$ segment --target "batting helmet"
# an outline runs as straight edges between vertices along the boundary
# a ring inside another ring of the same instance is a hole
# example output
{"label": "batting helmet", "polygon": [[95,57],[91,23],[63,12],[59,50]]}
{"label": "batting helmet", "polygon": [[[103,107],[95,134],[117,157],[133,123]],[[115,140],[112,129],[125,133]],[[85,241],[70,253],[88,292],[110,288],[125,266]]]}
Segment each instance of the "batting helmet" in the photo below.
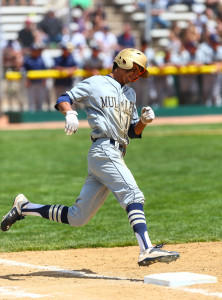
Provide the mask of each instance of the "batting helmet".
{"label": "batting helmet", "polygon": [[128,48],[121,50],[117,55],[114,60],[120,68],[129,70],[133,68],[133,63],[135,63],[145,69],[145,72],[141,74],[141,77],[146,78],[150,75],[149,74],[147,67],[148,67],[148,62],[147,58],[144,53],[143,53],[139,50],[131,48]]}

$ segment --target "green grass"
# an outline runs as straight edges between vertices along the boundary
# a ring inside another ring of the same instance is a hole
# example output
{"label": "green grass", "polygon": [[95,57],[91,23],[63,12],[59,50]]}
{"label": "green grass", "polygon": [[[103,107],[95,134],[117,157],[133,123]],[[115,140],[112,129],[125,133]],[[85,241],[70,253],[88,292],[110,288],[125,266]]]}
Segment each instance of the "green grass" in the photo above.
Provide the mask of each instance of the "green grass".
{"label": "green grass", "polygon": [[[201,241],[222,241],[222,123],[213,125],[177,126],[150,126],[143,132],[143,139],[137,140],[131,140],[125,159],[146,199],[144,208],[149,230],[149,234],[153,243],[159,243],[164,241],[168,243],[181,243]],[[6,215],[12,204],[12,199],[19,193],[24,193],[33,202],[43,204],[63,204],[69,206],[73,204],[80,191],[87,173],[87,163],[86,156],[91,143],[89,136],[90,130],[81,128],[75,136],[65,136],[62,130],[14,131],[0,131],[0,151],[1,155],[0,176],[0,216]],[[73,228],[63,224],[58,224],[38,217],[30,216],[17,223],[7,232],[0,232],[0,251],[44,250],[89,247],[102,247],[137,245],[137,241],[128,223],[127,216],[111,193],[104,205],[92,220],[85,227]]]}

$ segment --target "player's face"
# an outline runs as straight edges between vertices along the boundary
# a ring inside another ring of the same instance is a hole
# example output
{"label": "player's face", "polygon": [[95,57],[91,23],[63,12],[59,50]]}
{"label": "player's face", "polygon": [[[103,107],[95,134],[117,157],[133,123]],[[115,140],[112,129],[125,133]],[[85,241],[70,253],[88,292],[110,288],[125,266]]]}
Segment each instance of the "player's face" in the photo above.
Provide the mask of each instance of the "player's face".
{"label": "player's face", "polygon": [[133,66],[133,68],[129,70],[125,70],[124,83],[127,84],[127,83],[137,81],[140,75],[142,75],[145,71],[145,69],[138,65],[134,63]]}

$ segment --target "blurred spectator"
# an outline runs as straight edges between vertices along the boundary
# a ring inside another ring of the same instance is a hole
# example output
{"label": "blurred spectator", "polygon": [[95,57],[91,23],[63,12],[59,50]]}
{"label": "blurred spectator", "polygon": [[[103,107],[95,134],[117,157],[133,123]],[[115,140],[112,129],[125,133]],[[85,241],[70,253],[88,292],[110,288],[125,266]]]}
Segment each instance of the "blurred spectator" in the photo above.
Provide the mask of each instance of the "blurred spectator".
{"label": "blurred spectator", "polygon": [[181,31],[182,30],[180,26],[179,25],[179,21],[172,21],[172,23],[170,29],[174,34],[177,38],[179,38]]}
{"label": "blurred spectator", "polygon": [[[199,103],[201,99],[200,82],[200,78],[199,74],[181,74],[177,76],[177,83],[176,85],[178,93],[179,100],[179,104],[181,105],[188,104],[197,104]],[[179,51],[173,52],[171,56],[171,61],[174,65],[179,66],[184,66],[195,65],[199,64],[197,58],[197,51],[198,43],[192,42],[191,41],[189,45],[187,44],[186,43],[186,47],[182,41],[180,47]]]}
{"label": "blurred spectator", "polygon": [[202,4],[196,4],[192,6],[193,13],[194,11],[196,15],[196,17],[192,22],[196,28],[197,32],[201,35],[203,34],[204,29],[206,26],[208,22],[208,18],[205,13],[206,9],[206,6]]}
{"label": "blurred spectator", "polygon": [[[29,110],[33,112],[37,110],[40,111],[43,109],[43,104],[47,103],[48,105],[49,103],[49,97],[45,79],[32,79],[26,78],[26,85],[28,97],[29,105]],[[46,64],[43,59],[41,53],[42,55],[43,46],[41,45],[33,45],[30,52],[30,56],[25,57],[23,66],[26,71],[35,70],[45,70],[46,68]]]}
{"label": "blurred spectator", "polygon": [[96,42],[100,47],[101,50],[103,54],[104,66],[106,68],[111,68],[113,64],[113,59],[115,55],[118,48],[117,39],[115,35],[111,32],[109,26],[105,25],[101,30],[94,33],[93,38],[92,40]]}
{"label": "blurred spectator", "polygon": [[[21,67],[23,62],[23,58],[21,46],[17,40],[10,40],[4,41],[5,40],[1,41],[2,55],[3,72],[12,71],[19,71]],[[4,86],[4,92],[5,92],[8,103],[9,110],[13,110],[13,103],[16,103],[16,107],[17,105],[22,111],[23,106],[23,102],[24,98],[23,98],[21,85],[19,80],[6,80]]]}
{"label": "blurred spectator", "polygon": [[[187,28],[181,31],[181,47],[180,52],[178,55],[179,61],[180,59],[179,65],[198,65],[201,63],[199,59],[198,50],[199,44],[201,37],[201,35],[194,24],[190,22]],[[186,74],[184,75],[179,75],[178,77],[179,97],[180,101],[179,103],[183,105],[186,104],[191,104],[200,103],[201,99],[201,92],[200,79],[201,79],[199,74]]]}
{"label": "blurred spectator", "polygon": [[[165,100],[169,98],[175,97],[176,94],[174,78],[170,73],[164,72],[159,76],[154,76],[153,81],[154,79],[154,83],[156,94],[156,98],[153,99],[153,105],[158,106],[156,107],[162,106]],[[163,49],[161,49],[155,53],[155,58],[154,62],[156,66],[157,66],[161,69],[160,70],[164,69],[164,67],[168,66],[172,66],[171,57],[171,45],[166,44],[166,45],[161,48]]]}
{"label": "blurred spectator", "polygon": [[100,71],[103,67],[103,61],[101,57],[100,56],[101,53],[99,45],[94,44],[91,48],[91,54],[88,59],[86,59],[84,64],[84,68],[86,71],[90,71],[92,74],[93,75],[98,75],[100,74],[99,69]]}
{"label": "blurred spectator", "polygon": [[206,3],[205,3],[207,7],[208,8],[209,8],[213,11],[215,15],[218,15],[219,10],[220,0],[206,0]]}
{"label": "blurred spectator", "polygon": [[117,39],[119,48],[119,50],[121,50],[125,48],[135,48],[135,39],[132,33],[131,27],[130,23],[125,23],[123,26],[123,30],[122,34],[119,35]]}
{"label": "blurred spectator", "polygon": [[[218,69],[215,73],[210,73],[202,74],[201,79],[202,77],[202,103],[208,106],[214,105],[218,106],[222,106],[221,91],[221,64],[218,65]],[[222,44],[221,40],[218,35],[208,32],[204,41],[199,45],[197,53],[200,63],[205,64],[217,64],[218,62],[222,62]]]}
{"label": "blurred spectator", "polygon": [[184,46],[189,52],[189,48],[191,45],[191,49],[194,44],[197,45],[199,44],[201,36],[198,31],[195,25],[190,22],[189,21],[187,28],[183,29],[181,32],[180,37],[181,41],[184,45]]}
{"label": "blurred spectator", "polygon": [[[87,46],[87,42],[85,36],[81,31],[78,25],[79,24],[72,24],[72,32],[70,41],[74,48],[81,48]],[[63,37],[62,41],[65,42],[64,37]]]}
{"label": "blurred spectator", "polygon": [[141,10],[145,11],[146,7],[146,3],[145,0],[137,0],[135,1],[136,3],[136,7],[140,10]]}
{"label": "blurred spectator", "polygon": [[162,13],[165,11],[165,7],[161,6],[161,2],[157,0],[151,0],[151,27],[152,29],[160,27],[161,28],[169,28],[171,24],[170,23],[168,20],[166,20],[161,17]]}
{"label": "blurred spectator", "polygon": [[82,8],[78,6],[79,7],[74,7],[72,10],[72,23],[77,24],[78,27],[80,32],[84,32],[86,29],[86,21],[84,15],[83,9]]}
{"label": "blurred spectator", "polygon": [[154,65],[155,59],[155,52],[151,45],[148,41],[144,40],[141,40],[141,50],[146,56],[148,60],[148,62],[150,66]]}
{"label": "blurred spectator", "polygon": [[211,8],[207,8],[205,11],[205,12],[207,19],[207,25],[206,23],[207,30],[211,32],[211,33],[215,33],[216,27],[217,17],[214,12]]}
{"label": "blurred spectator", "polygon": [[38,29],[39,29],[45,33],[47,34],[47,38],[44,42],[48,45],[52,44],[53,43],[58,43],[61,41],[62,37],[62,35],[63,25],[61,20],[55,16],[55,13],[51,10],[50,9],[45,15],[38,25]]}
{"label": "blurred spectator", "polygon": [[3,63],[4,72],[5,72],[9,70],[14,71],[18,71],[22,65],[22,58],[23,60],[22,50],[20,45],[18,41],[10,40],[9,40],[2,43],[2,47]]}
{"label": "blurred spectator", "polygon": [[92,23],[93,29],[95,31],[97,31],[101,29],[104,25],[106,18],[106,14],[103,8],[102,3],[97,3],[96,7],[90,14],[90,19]]}
{"label": "blurred spectator", "polygon": [[222,39],[222,17],[220,20],[218,17],[217,22],[217,27],[216,28],[218,36]]}
{"label": "blurred spectator", "polygon": [[18,34],[18,38],[17,38],[22,48],[27,48],[34,44],[35,40],[34,31],[34,26],[33,22],[29,19],[26,19],[24,26],[24,28],[19,31]]}
{"label": "blurred spectator", "polygon": [[57,98],[67,91],[71,89],[73,85],[73,73],[76,68],[77,65],[74,59],[72,54],[73,48],[71,44],[66,44],[61,46],[62,52],[61,56],[55,58],[55,63],[54,68],[58,70],[67,72],[68,73],[68,77],[63,78],[55,79],[54,83],[55,85],[56,98]]}
{"label": "blurred spectator", "polygon": [[83,67],[85,57],[86,57],[89,52],[88,50],[88,46],[85,35],[79,30],[78,24],[73,23],[70,25],[72,25],[71,29],[72,29],[71,39],[69,39],[69,36],[63,36],[62,41],[63,44],[70,42],[72,45],[74,49],[73,54],[77,63],[78,67],[81,68]]}
{"label": "blurred spectator", "polygon": [[169,35],[168,40],[169,38],[168,45],[170,46],[171,50],[171,52],[176,52],[176,54],[179,50],[181,45],[181,41],[179,37],[175,32],[174,30],[170,29],[169,31]]}
{"label": "blurred spectator", "polygon": [[108,25],[104,25],[101,29],[101,30],[95,32],[93,36],[93,40],[95,40],[99,45],[101,49],[105,52],[115,52],[117,49],[117,39],[115,35],[110,31],[110,27]]}

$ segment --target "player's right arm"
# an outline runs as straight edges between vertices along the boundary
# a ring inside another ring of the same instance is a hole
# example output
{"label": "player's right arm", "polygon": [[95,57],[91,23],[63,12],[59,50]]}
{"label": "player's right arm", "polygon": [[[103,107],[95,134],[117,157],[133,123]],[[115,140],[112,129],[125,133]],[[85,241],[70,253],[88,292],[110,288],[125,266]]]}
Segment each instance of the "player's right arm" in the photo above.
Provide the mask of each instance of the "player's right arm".
{"label": "player's right arm", "polygon": [[72,109],[71,105],[72,105],[74,101],[81,101],[86,98],[89,94],[90,86],[90,78],[81,82],[69,91],[68,91],[64,94],[61,95],[57,100],[55,107],[59,111],[66,116],[66,118],[65,131],[67,135],[70,135],[78,130],[79,123],[77,117],[77,112],[73,110]]}
{"label": "player's right arm", "polygon": [[68,111],[72,111],[72,108],[70,103],[68,102],[62,102],[60,103],[59,103],[57,107],[58,107],[59,111],[64,115],[66,115],[67,110]]}
{"label": "player's right arm", "polygon": [[77,131],[78,129],[79,124],[77,116],[78,115],[77,112],[72,109],[71,104],[72,103],[71,100],[67,94],[60,96],[57,101],[56,108],[57,109],[63,114],[66,116],[65,119],[65,127],[64,131],[66,132],[66,135],[71,135]]}

